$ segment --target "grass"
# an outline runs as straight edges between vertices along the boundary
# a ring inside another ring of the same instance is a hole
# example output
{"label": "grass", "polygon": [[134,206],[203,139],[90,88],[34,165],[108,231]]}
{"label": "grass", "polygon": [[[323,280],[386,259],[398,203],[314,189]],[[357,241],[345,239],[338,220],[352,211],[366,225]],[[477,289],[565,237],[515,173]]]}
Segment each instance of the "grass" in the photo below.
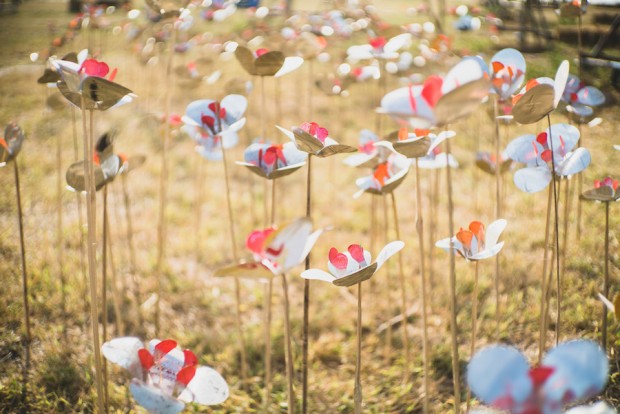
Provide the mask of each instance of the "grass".
{"label": "grass", "polygon": [[[18,159],[21,171],[33,330],[33,368],[29,382],[28,413],[91,412],[96,399],[85,279],[80,266],[78,213],[74,194],[63,192],[63,272],[68,281],[62,301],[56,229],[56,141],[62,141],[63,172],[73,160],[71,111],[49,112],[43,104],[51,91],[35,83],[44,65],[29,63],[28,54],[49,48],[48,21],[60,29],[69,19],[63,2],[24,2],[17,16],[0,16],[4,42],[0,50],[1,67],[29,64],[28,68],[3,72],[0,81],[0,123],[16,120],[29,136]],[[263,389],[262,334],[263,285],[243,281],[243,321],[251,378],[245,390],[239,383],[239,357],[234,326],[234,293],[232,281],[211,278],[212,270],[230,260],[221,164],[206,162],[194,153],[190,139],[175,131],[170,152],[170,202],[166,214],[168,227],[161,331],[197,353],[201,362],[219,370],[231,386],[231,399],[217,407],[191,406],[187,412],[247,413],[260,412]],[[153,309],[149,299],[155,290],[154,268],[161,126],[154,118],[163,111],[163,54],[157,66],[144,66],[136,55],[136,45],[108,31],[101,35],[83,33],[56,51],[59,55],[90,45],[95,50],[102,46],[103,59],[119,69],[118,82],[134,90],[140,99],[126,107],[96,115],[97,135],[114,126],[120,131],[115,150],[128,154],[146,154],[148,163],[128,176],[138,268],[134,273],[129,264],[124,206],[120,180],[110,185],[110,216],[123,332],[116,329],[114,307],[110,307],[110,336],[137,335],[148,341],[154,334]],[[524,195],[514,187],[509,173],[504,179],[505,217],[509,222],[501,261],[501,331],[494,331],[493,263],[481,263],[479,346],[499,340],[519,346],[534,362],[537,347],[545,194]],[[408,385],[402,386],[404,363],[400,333],[395,326],[391,345],[376,326],[398,314],[397,269],[394,262],[364,286],[363,382],[366,413],[421,413],[421,315],[415,312],[408,325],[414,363],[407,371]],[[348,291],[317,283],[312,285],[310,365],[310,412],[351,413],[355,354],[355,297]],[[15,412],[23,408],[21,374],[23,336],[18,237],[12,171],[6,167],[0,173],[0,270],[4,283],[0,298],[0,412]],[[600,306],[595,294],[602,288],[603,214],[600,205],[583,204],[583,230],[578,236],[571,222],[564,287],[562,340],[580,337],[598,339]],[[315,161],[315,225],[335,227],[320,240],[312,255],[315,267],[323,267],[329,246],[343,247],[356,241],[369,246],[370,198],[351,199],[359,172],[348,170],[336,158]],[[454,145],[461,167],[455,177],[455,225],[462,226],[477,218],[487,223],[493,219],[493,179],[474,170],[474,149],[492,149],[493,129],[485,109],[452,127],[458,134]],[[435,252],[430,301],[432,412],[452,412],[451,355],[448,343],[447,254]],[[340,140],[355,146],[360,128],[390,130],[396,126],[387,119],[375,119],[375,85],[353,85],[349,98],[330,98],[313,89],[314,119]],[[583,145],[591,149],[593,162],[584,175],[584,186],[605,175],[620,176],[618,153],[611,150],[611,143],[618,143],[618,113],[612,102],[600,111],[605,123],[591,130],[584,129]],[[274,80],[266,79],[268,136],[277,141],[284,139],[271,125],[291,126],[308,120],[306,67],[282,79],[282,115],[278,120],[274,107]],[[187,103],[200,98],[222,98],[224,84],[234,78],[248,79],[236,61],[220,61],[210,50],[199,45],[174,58],[179,65],[202,56],[213,60],[207,71],[222,70],[223,78],[215,85],[199,83],[174,88],[172,111],[183,114]],[[239,245],[247,232],[262,225],[263,183],[242,168],[231,168]],[[414,179],[410,176],[396,192],[405,247],[404,260],[409,305],[420,304],[414,211]],[[286,412],[281,285],[276,279],[274,302],[272,411]],[[283,222],[305,214],[305,174],[304,170],[280,180],[278,190],[278,222]],[[457,278],[462,373],[467,364],[473,267],[458,261]],[[289,275],[298,404],[300,393],[302,282],[297,273]],[[556,44],[549,53],[527,56],[528,76],[552,76],[560,60],[575,54],[570,45]],[[109,366],[111,412],[140,412],[128,393],[128,377],[117,368]],[[241,160],[244,146],[259,133],[259,84],[255,82],[248,110],[248,122],[241,134],[242,143],[230,153],[231,160]],[[216,41],[244,27],[246,17],[242,11],[227,23],[198,23],[190,35],[211,31]],[[458,35],[454,48],[484,53],[487,59],[494,53],[487,32]],[[615,345],[611,351],[612,376],[603,398],[618,406],[620,392]],[[404,23],[405,1],[389,1],[383,15],[385,20]],[[521,134],[539,131],[545,126],[511,126],[502,130],[503,143]],[[433,240],[448,236],[443,216],[446,209],[445,185],[440,184],[440,220]],[[132,278],[136,277],[142,295],[145,323],[138,323]],[[201,226],[194,223],[197,185],[205,189]],[[334,45],[331,63],[315,65],[318,74],[332,71],[344,49]],[[619,216],[611,214],[612,252],[617,264]],[[380,219],[379,243],[395,238],[391,225],[387,230]],[[427,195],[433,174],[423,174],[423,193]],[[617,292],[618,269],[612,266],[612,292]],[[358,33],[345,43],[358,44],[368,40]],[[618,93],[605,86],[610,102],[617,100]],[[547,348],[554,344],[552,324],[547,335]],[[118,13],[110,17],[113,28],[123,17]],[[565,122],[560,112],[553,115],[553,122]],[[500,38],[500,44],[511,42],[509,33]],[[397,80],[389,78],[388,89],[396,88]],[[432,70],[446,71],[438,64]]]}

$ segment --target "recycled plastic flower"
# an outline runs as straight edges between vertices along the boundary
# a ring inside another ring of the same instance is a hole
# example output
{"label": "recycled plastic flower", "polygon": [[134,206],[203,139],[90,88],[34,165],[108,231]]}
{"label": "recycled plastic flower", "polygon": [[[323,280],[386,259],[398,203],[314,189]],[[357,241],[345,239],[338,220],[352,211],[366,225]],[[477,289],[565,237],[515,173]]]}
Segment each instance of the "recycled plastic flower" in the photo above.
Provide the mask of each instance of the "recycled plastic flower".
{"label": "recycled plastic flower", "polygon": [[[50,57],[50,64],[61,76],[62,80],[57,83],[58,89],[73,105],[84,110],[105,110],[131,102],[136,96],[132,91],[123,86],[113,82],[118,70],[114,69],[110,74],[110,68],[105,62],[101,62],[91,58],[79,63],[67,60],[58,60]],[[85,101],[82,109],[82,97]]]}
{"label": "recycled plastic flower", "polygon": [[499,100],[503,102],[509,100],[513,94],[521,85],[525,79],[526,63],[524,57],[518,50],[511,48],[507,48],[499,51],[492,57],[490,62],[491,76],[491,83],[492,91],[498,95]]}
{"label": "recycled plastic flower", "polygon": [[359,152],[346,157],[343,161],[346,165],[357,168],[375,168],[380,163],[386,161],[391,153],[390,149],[377,145],[380,141],[378,136],[372,131],[364,128],[360,133],[358,149]]}
{"label": "recycled plastic flower", "polygon": [[[92,161],[94,164],[95,188],[99,190],[107,184],[115,179],[118,174],[122,173],[126,165],[127,160],[118,155],[113,153],[112,141],[115,134],[114,132],[107,132],[98,139]],[[72,191],[82,192],[86,191],[84,172],[85,168],[84,161],[77,161],[71,165],[67,170],[66,175],[67,188]]]}
{"label": "recycled plastic flower", "polygon": [[168,339],[162,341],[157,339],[150,340],[147,349],[139,338],[131,337],[121,337],[110,340],[102,345],[102,353],[107,360],[128,370],[132,377],[130,385],[130,390],[137,403],[151,413],[160,414],[173,414],[181,412],[184,408],[186,403],[194,403],[206,405],[213,405],[222,403],[229,397],[228,385],[218,372],[208,366],[199,366],[197,357],[191,350],[181,350],[177,345],[176,341]]}
{"label": "recycled plastic flower", "polygon": [[408,122],[413,128],[427,128],[433,126],[443,126],[469,114],[474,111],[488,94],[490,85],[489,76],[485,69],[486,65],[477,58],[468,57],[463,59],[449,71],[447,75],[443,78],[437,75],[430,75],[422,85],[412,85],[389,92],[381,100],[380,112],[388,114],[403,125]]}
{"label": "recycled plastic flower", "polygon": [[400,50],[404,49],[410,45],[412,37],[410,33],[404,33],[394,36],[388,40],[383,36],[379,36],[369,39],[369,43],[364,45],[356,45],[352,46],[347,49],[347,55],[348,59],[356,60],[375,59],[394,59],[398,58]]}
{"label": "recycled plastic flower", "polygon": [[475,163],[478,168],[487,173],[491,175],[495,175],[498,168],[500,169],[500,174],[502,174],[509,170],[512,163],[511,159],[507,157],[505,153],[500,153],[499,164],[494,154],[487,152],[478,152],[476,155],[476,159]]}
{"label": "recycled plastic flower", "polygon": [[564,407],[573,403],[593,397],[603,389],[607,380],[609,367],[606,355],[593,341],[577,340],[561,343],[549,352],[543,359],[540,366],[531,368],[525,356],[517,348],[500,345],[493,345],[480,350],[469,363],[467,373],[467,381],[474,394],[484,403],[496,409],[513,414],[560,414]]}
{"label": "recycled plastic flower", "polygon": [[436,246],[441,248],[447,252],[452,248],[458,252],[462,257],[469,261],[474,261],[487,259],[496,255],[503,249],[504,242],[498,242],[499,238],[507,225],[507,221],[502,219],[491,222],[487,228],[480,221],[472,221],[469,225],[468,229],[461,228],[454,237],[440,240],[436,242]]}
{"label": "recycled plastic flower", "polygon": [[220,102],[208,99],[198,100],[190,103],[186,109],[186,114],[181,118],[184,123],[182,130],[190,136],[198,145],[196,149],[203,157],[213,160],[218,160],[222,158],[221,147],[230,148],[236,145],[238,141],[237,133],[245,124],[246,120],[243,115],[247,107],[247,100],[244,96],[232,94],[225,97]]}
{"label": "recycled plastic flower", "polygon": [[357,151],[357,149],[348,145],[340,144],[332,138],[328,136],[328,130],[320,126],[314,122],[307,122],[298,127],[294,127],[292,132],[279,126],[275,126],[295,143],[296,147],[301,151],[323,158],[340,153],[349,153]]}
{"label": "recycled plastic flower", "polygon": [[329,272],[318,269],[310,269],[302,272],[301,277],[305,279],[326,281],[337,286],[351,286],[369,279],[379,270],[388,259],[401,250],[404,246],[403,241],[393,241],[384,246],[377,257],[376,262],[371,262],[371,253],[364,249],[358,244],[353,244],[348,247],[346,252],[339,252],[336,248],[332,247],[329,252],[328,264],[327,264]]}
{"label": "recycled plastic flower", "polygon": [[23,130],[15,122],[11,122],[5,127],[4,138],[0,138],[0,167],[2,167],[14,159],[20,151],[25,137]]}
{"label": "recycled plastic flower", "polygon": [[569,63],[565,60],[559,65],[554,79],[543,77],[529,80],[521,91],[512,98],[513,108],[512,113],[516,122],[523,124],[529,124],[537,122],[557,108],[565,89],[569,74]]}
{"label": "recycled plastic flower", "polygon": [[620,200],[620,192],[618,189],[619,184],[618,180],[612,178],[608,176],[601,180],[594,180],[594,188],[586,191],[581,195],[581,199],[587,200],[603,202],[609,202],[616,201]]}
{"label": "recycled plastic flower", "polygon": [[376,195],[383,195],[388,194],[395,190],[402,182],[408,173],[411,161],[403,155],[393,152],[385,161],[378,164],[373,170],[372,174],[367,176],[362,177],[356,180],[356,184],[359,189],[352,197],[359,198],[365,192]]}
{"label": "recycled plastic flower", "polygon": [[307,153],[298,150],[293,142],[288,142],[284,144],[278,144],[256,143],[252,144],[245,150],[244,155],[245,162],[237,162],[237,164],[246,167],[256,174],[264,178],[271,179],[276,179],[290,174],[305,165],[305,161],[307,158]]}
{"label": "recycled plastic flower", "polygon": [[323,230],[312,231],[312,222],[306,218],[301,218],[278,228],[270,227],[270,228],[251,231],[246,240],[246,247],[252,254],[254,260],[244,260],[237,264],[217,269],[213,275],[217,277],[235,277],[255,279],[268,279],[285,273],[302,262],[309,253]]}
{"label": "recycled plastic flower", "polygon": [[606,99],[604,94],[598,89],[592,86],[588,86],[575,75],[569,75],[565,90],[561,100],[567,103],[566,109],[571,119],[576,122],[581,123],[586,123],[594,115],[594,108],[604,104]]}
{"label": "recycled plastic flower", "polygon": [[266,49],[259,49],[253,52],[248,48],[243,46],[237,46],[235,53],[236,58],[242,66],[250,75],[257,76],[268,76],[281,77],[297,69],[304,63],[304,58],[296,56],[292,57],[285,57],[283,53],[279,51],[270,51]]}
{"label": "recycled plastic flower", "polygon": [[[431,149],[431,145],[432,141],[431,136],[436,136],[427,129],[415,129],[413,133],[410,133],[407,128],[402,128],[388,135],[385,141],[378,143],[379,146],[383,146],[391,149],[408,158],[418,158],[426,156]],[[446,133],[442,131],[442,140],[435,140],[435,146],[442,142]]]}
{"label": "recycled plastic flower", "polygon": [[[591,158],[589,151],[582,147],[572,151],[580,137],[579,130],[574,126],[566,124],[555,124],[536,136],[531,134],[520,136],[509,143],[505,151],[506,156],[516,162],[526,163],[526,167],[515,172],[513,179],[515,184],[520,190],[530,193],[541,191],[552,181],[552,170],[550,166],[553,153],[553,161],[555,165],[555,174],[559,177],[565,177],[576,174],[582,171],[590,164]],[[549,140],[550,133],[553,139],[553,152]]]}

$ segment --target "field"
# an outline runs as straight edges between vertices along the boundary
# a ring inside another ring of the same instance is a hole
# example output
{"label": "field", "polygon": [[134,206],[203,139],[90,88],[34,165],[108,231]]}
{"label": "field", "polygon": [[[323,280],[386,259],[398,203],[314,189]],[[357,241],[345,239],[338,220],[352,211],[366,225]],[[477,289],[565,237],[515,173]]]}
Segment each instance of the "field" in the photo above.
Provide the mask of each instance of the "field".
{"label": "field", "polygon": [[[52,51],[57,56],[87,48],[118,71],[115,81],[139,95],[135,101],[122,107],[95,113],[94,136],[116,129],[115,152],[146,156],[146,164],[106,186],[110,233],[107,257],[107,339],[122,336],[173,338],[223,375],[230,388],[230,398],[220,406],[188,405],[185,412],[233,413],[288,412],[282,278],[276,277],[273,284],[272,361],[273,383],[270,406],[265,410],[263,349],[266,283],[240,279],[241,322],[249,370],[246,383],[242,383],[233,278],[214,278],[214,270],[233,262],[226,203],[227,188],[222,162],[205,160],[194,150],[195,143],[173,124],[166,159],[168,170],[163,259],[158,267],[158,216],[166,99],[169,92],[171,113],[183,115],[188,104],[198,99],[223,99],[232,80],[254,81],[239,144],[227,152],[236,247],[240,257],[250,257],[243,244],[247,233],[268,223],[271,187],[235,161],[242,161],[244,148],[261,134],[261,112],[264,108],[267,138],[280,143],[288,140],[274,125],[287,128],[314,120],[339,141],[357,148],[360,129],[369,128],[382,136],[399,128],[388,116],[376,113],[382,85],[372,81],[351,85],[349,96],[327,96],[308,80],[333,73],[351,45],[368,43],[364,31],[329,42],[330,62],[317,61],[279,79],[263,78],[265,97],[261,96],[261,78],[252,79],[232,55],[223,60],[211,45],[233,40],[242,44],[266,27],[278,27],[285,19],[276,15],[258,23],[248,10],[240,10],[223,22],[206,22],[196,14],[194,26],[179,39],[196,42],[187,52],[173,55],[172,76],[166,77],[167,43],[157,42],[148,65],[141,52],[145,38],[158,35],[162,23],[148,26],[136,42],[126,39],[126,12],[119,10],[108,16],[109,28],[77,30],[74,37]],[[20,174],[32,336],[31,363],[26,402],[23,397],[24,334],[19,227],[12,164],[0,169],[0,338],[0,413],[94,412],[97,401],[87,271],[81,245],[87,215],[79,212],[75,193],[65,189],[65,170],[82,157],[82,119],[79,110],[51,110],[45,102],[56,90],[37,83],[45,68],[45,53],[71,20],[64,2],[28,1],[20,4],[17,15],[0,15],[0,126],[16,120],[27,136],[17,161]],[[422,305],[416,227],[416,188],[413,170],[390,198],[364,194],[355,200],[355,179],[364,173],[342,164],[343,155],[313,159],[313,228],[328,228],[311,253],[312,268],[326,268],[329,248],[359,243],[376,255],[382,246],[397,238],[393,211],[397,211],[402,251],[411,360],[407,367],[402,336],[401,301],[398,260],[392,259],[363,287],[362,380],[365,413],[423,413]],[[494,260],[480,261],[477,349],[496,341],[517,346],[533,364],[537,360],[547,193],[523,194],[512,182],[516,165],[502,176],[503,216],[508,222],[499,259],[499,325],[496,321]],[[581,202],[581,226],[577,221],[577,178],[572,177],[566,206],[566,179],[560,186],[561,325],[556,339],[556,293],[554,280],[544,348],[572,338],[601,339],[601,304],[596,294],[603,291],[605,210],[600,203]],[[355,373],[357,289],[311,282],[308,413],[349,413],[354,411],[353,389]],[[454,413],[450,335],[449,255],[433,244],[449,235],[446,170],[425,170],[420,174],[427,264],[430,413]],[[492,105],[486,103],[470,116],[448,127],[457,133],[451,145],[460,167],[452,172],[455,228],[465,227],[475,219],[487,224],[495,219],[495,180],[475,166],[476,150],[495,151]],[[581,145],[592,153],[592,164],[583,172],[583,190],[590,189],[595,179],[620,176],[620,137],[619,92],[610,85],[608,68],[585,69],[582,79],[605,92],[606,102],[596,113],[604,121],[596,127],[582,126]],[[450,52],[419,70],[423,76],[445,72],[467,54],[480,54],[487,62],[498,49],[518,46],[513,32],[491,33],[486,24],[477,32],[457,32],[450,26],[456,17],[448,16],[447,32],[453,39]],[[456,291],[463,409],[467,390],[464,373],[469,358],[475,265],[456,256]],[[295,372],[296,411],[301,412],[301,367],[304,282],[300,265],[287,274]],[[275,222],[286,223],[306,214],[306,167],[276,182]],[[553,76],[561,60],[568,59],[575,75],[576,44],[554,41],[544,53],[526,53],[527,77]],[[107,364],[110,413],[144,412],[133,400],[128,387],[130,377],[122,369]],[[610,381],[598,398],[620,408],[618,322],[609,314]],[[428,20],[428,15],[407,13],[412,2],[389,0],[374,3],[384,22],[397,25]],[[619,293],[620,257],[618,204],[610,206],[610,296]],[[518,136],[545,130],[545,120],[529,125],[501,125],[502,147]],[[183,79],[176,74],[194,60],[205,76],[221,70],[221,78],[213,83]],[[102,275],[103,196],[97,192],[98,275]],[[332,2],[296,2],[298,9],[329,10]],[[268,29],[267,48],[278,49],[277,29]],[[385,77],[385,92],[401,87],[395,75]],[[567,122],[565,111],[552,112],[551,123]],[[546,17],[554,29],[560,21],[550,10]],[[432,211],[430,195],[435,188],[439,207]],[[29,59],[32,51],[41,54],[35,63]],[[159,328],[154,324],[159,305]]]}

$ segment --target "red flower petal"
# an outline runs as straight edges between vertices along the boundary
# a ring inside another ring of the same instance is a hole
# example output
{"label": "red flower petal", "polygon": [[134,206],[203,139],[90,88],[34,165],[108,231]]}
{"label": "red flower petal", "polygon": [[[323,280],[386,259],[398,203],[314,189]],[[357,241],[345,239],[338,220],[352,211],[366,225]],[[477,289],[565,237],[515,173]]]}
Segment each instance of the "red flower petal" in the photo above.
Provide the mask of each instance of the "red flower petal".
{"label": "red flower petal", "polygon": [[484,224],[478,221],[472,221],[469,226],[469,230],[473,233],[478,241],[479,245],[483,243],[484,242],[485,230]]}
{"label": "red flower petal", "polygon": [[194,353],[190,350],[186,349],[187,350],[183,350],[184,356],[184,365],[185,367],[190,366],[194,366],[198,364],[198,360]]}
{"label": "red flower petal", "polygon": [[428,77],[425,81],[423,86],[422,95],[428,104],[432,107],[434,107],[439,99],[442,95],[441,86],[442,88],[443,80],[440,76],[434,75]]}
{"label": "red flower petal", "polygon": [[138,355],[140,362],[142,366],[145,370],[149,370],[154,364],[154,359],[150,352],[147,350],[143,348],[143,349],[138,350]]}
{"label": "red flower petal", "polygon": [[269,50],[265,48],[261,48],[255,51],[257,57],[259,57],[269,52]]}
{"label": "red flower petal", "polygon": [[187,366],[183,368],[178,372],[176,377],[177,381],[185,386],[187,386],[191,380],[192,380],[195,375],[197,367],[195,365],[191,366]]}
{"label": "red flower petal", "polygon": [[155,350],[159,353],[160,353],[160,357],[161,357],[167,354],[177,346],[177,342],[173,340],[169,339],[167,339],[162,341],[155,346]]}
{"label": "red flower petal", "polygon": [[329,252],[329,260],[331,264],[339,270],[343,270],[347,268],[348,260],[347,256],[342,253],[338,252],[337,248],[332,247]]}
{"label": "red flower petal", "polygon": [[470,249],[471,247],[471,242],[474,236],[474,235],[471,231],[462,229],[456,234],[456,238],[465,248]]}
{"label": "red flower petal", "polygon": [[531,369],[528,374],[532,382],[534,387],[537,388],[543,385],[548,378],[553,374],[555,368],[549,367],[542,366]]}
{"label": "red flower petal", "polygon": [[90,76],[103,77],[109,72],[109,68],[107,64],[103,62],[100,62],[94,59],[86,59],[82,64],[80,71]]}
{"label": "red flower petal", "polygon": [[369,44],[375,49],[382,48],[387,42],[385,38],[386,37],[381,36],[374,38],[370,39]]}
{"label": "red flower petal", "polygon": [[268,229],[252,231],[248,236],[246,240],[246,247],[252,252],[258,254],[262,253],[264,249],[264,245],[266,238],[275,230],[272,228],[268,228]]}
{"label": "red flower petal", "polygon": [[208,127],[213,128],[215,121],[213,117],[206,115],[202,115],[201,118],[201,123],[202,121],[203,125],[207,125]]}
{"label": "red flower petal", "polygon": [[539,143],[543,146],[546,146],[547,144],[547,134],[546,132],[542,132],[537,135],[536,140]]}
{"label": "red flower petal", "polygon": [[541,159],[546,162],[550,162],[552,158],[552,154],[551,150],[547,149],[548,150],[544,150],[541,154]]}
{"label": "red flower petal", "polygon": [[362,247],[358,244],[353,244],[348,247],[349,254],[350,253],[354,260],[355,260],[359,263],[365,262],[364,253],[364,251]]}

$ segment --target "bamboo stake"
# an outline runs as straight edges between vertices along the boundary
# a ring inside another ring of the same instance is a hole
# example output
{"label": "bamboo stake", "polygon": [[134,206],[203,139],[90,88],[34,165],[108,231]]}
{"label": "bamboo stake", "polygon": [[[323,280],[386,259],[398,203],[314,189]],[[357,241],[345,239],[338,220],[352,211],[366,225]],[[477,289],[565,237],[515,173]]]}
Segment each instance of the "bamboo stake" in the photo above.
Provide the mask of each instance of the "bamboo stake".
{"label": "bamboo stake", "polygon": [[[386,340],[385,357],[387,364],[391,363],[393,340],[393,324],[388,324],[386,332]],[[388,201],[386,196],[382,194],[381,198],[383,205],[383,218],[384,240],[386,244],[389,242],[389,237],[388,233],[389,229],[388,206]],[[388,264],[386,272],[387,272],[386,289],[386,304],[388,313],[391,314],[392,303],[391,296],[392,289],[391,282],[392,278],[390,274],[390,268]],[[406,323],[403,319],[403,325]]]}
{"label": "bamboo stake", "polygon": [[[358,286],[357,311],[357,343],[356,366],[355,376],[354,397],[355,414],[362,414],[362,402],[363,398],[361,380],[361,347],[362,325],[362,293],[361,282],[357,284]],[[402,324],[405,324],[404,319]]]}
{"label": "bamboo stake", "polygon": [[135,250],[133,238],[133,229],[131,209],[131,205],[129,196],[129,192],[127,188],[127,175],[122,173],[121,177],[124,205],[125,209],[127,232],[127,240],[129,251],[130,265],[131,269],[130,270],[132,277],[133,293],[136,303],[136,312],[139,326],[143,326],[144,323],[141,306],[142,302],[140,284],[136,274],[138,270],[137,267]]}
{"label": "bamboo stake", "polygon": [[[270,404],[272,383],[271,385],[271,356],[272,350],[271,335],[272,313],[273,278],[270,278],[265,288],[265,308],[266,312],[265,317],[265,353],[264,357],[265,363],[265,399],[264,403],[267,410]],[[270,223],[272,227],[275,223],[275,213],[276,181],[272,180],[271,210]],[[265,206],[267,203],[267,198],[265,197]]]}
{"label": "bamboo stake", "polygon": [[540,322],[538,362],[540,363],[542,359],[542,353],[543,353],[546,341],[546,306],[547,290],[548,288],[546,282],[548,267],[549,236],[550,232],[549,227],[550,221],[552,196],[553,194],[551,185],[548,190],[547,211],[546,209],[545,231],[545,239],[544,244],[543,265],[541,295],[541,309]]}
{"label": "bamboo stake", "polygon": [[[472,359],[475,353],[477,336],[477,329],[478,307],[478,290],[479,268],[479,261],[475,261],[475,265],[474,288],[472,296],[472,317],[471,332],[470,355]],[[471,401],[471,390],[468,388],[467,395],[466,412],[469,412]]]}
{"label": "bamboo stake", "polygon": [[121,314],[121,308],[119,300],[122,296],[118,288],[118,281],[112,246],[113,245],[111,237],[109,219],[107,221],[107,226],[104,230],[107,234],[107,246],[109,258],[109,264],[111,271],[112,278],[111,282],[111,286],[113,295],[113,304],[115,312],[116,332],[117,336],[122,334],[124,331]]}
{"label": "bamboo stake", "polygon": [[19,175],[19,171],[17,158],[13,159],[14,169],[14,173],[16,192],[16,198],[18,213],[18,219],[20,239],[20,249],[22,273],[22,287],[24,314],[25,333],[24,344],[25,362],[23,368],[23,379],[22,398],[24,405],[27,405],[27,392],[31,363],[30,346],[32,339],[30,320],[30,314],[28,290],[25,243],[23,225],[23,216]]}
{"label": "bamboo stake", "polygon": [[549,129],[549,146],[551,150],[552,172],[552,181],[554,197],[555,234],[555,244],[556,252],[555,256],[556,266],[557,303],[556,339],[556,346],[559,342],[559,337],[561,318],[561,284],[560,261],[559,236],[559,214],[558,210],[559,196],[559,182],[556,186],[556,173],[553,149],[553,139],[549,113],[547,117]]}
{"label": "bamboo stake", "polygon": [[[497,94],[494,103],[495,138],[495,171],[496,189],[495,218],[496,220],[501,218],[502,210],[501,187],[501,170],[500,151],[501,139],[499,130],[498,109],[498,103],[499,97]],[[495,255],[494,287],[495,291],[496,311],[496,340],[499,340],[500,334],[500,297],[499,288],[500,270],[499,255]]]}
{"label": "bamboo stake", "polygon": [[[238,337],[241,360],[241,373],[242,381],[245,385],[247,381],[247,360],[245,346],[241,324],[241,305],[240,284],[239,279],[234,277],[235,285],[236,313],[236,326]],[[228,212],[230,240],[232,246],[233,258],[236,263],[238,258],[234,227],[234,221],[230,191],[230,187],[226,151],[222,140],[220,140],[222,152],[222,156],[224,171],[226,191],[227,208]]]}
{"label": "bamboo stake", "polygon": [[[61,136],[58,134],[57,141],[56,155],[57,173],[57,205],[56,209],[57,217],[57,255],[59,276],[61,288],[61,314],[64,322],[66,321],[67,311],[66,310],[66,279],[64,271],[64,253],[63,226],[62,201],[63,187],[62,164],[62,143]],[[66,338],[67,329],[65,322],[63,324],[63,334]]]}
{"label": "bamboo stake", "polygon": [[564,193],[565,198],[564,200],[563,241],[562,240],[563,251],[561,257],[561,274],[565,274],[566,264],[566,259],[568,252],[569,219],[571,212],[571,200],[572,190],[574,190],[574,185],[570,186],[571,182],[568,176],[566,179]]}
{"label": "bamboo stake", "polygon": [[[93,110],[89,110],[90,126],[90,133],[87,132],[87,127],[86,116],[82,116],[83,123],[84,149],[84,169],[85,187],[87,190],[87,208],[88,238],[87,249],[90,291],[90,302],[91,320],[95,365],[95,380],[97,392],[97,409],[99,413],[105,413],[104,404],[103,385],[98,324],[97,293],[96,250],[96,218],[95,214],[96,206],[96,199],[93,164],[92,160],[93,148]],[[83,96],[81,98],[81,108],[85,108],[85,100]]]}
{"label": "bamboo stake", "polygon": [[[610,203],[605,201],[605,253],[604,276],[604,296],[609,298],[609,207]],[[601,340],[603,349],[606,353],[607,349],[607,307],[603,304],[602,334]]]}
{"label": "bamboo stake", "polygon": [[[451,335],[453,380],[454,390],[454,402],[455,414],[459,414],[461,398],[460,393],[460,371],[459,362],[458,339],[457,313],[456,292],[455,261],[455,251],[451,238],[449,255],[450,263],[449,283],[450,291]],[[452,191],[451,168],[448,161],[447,168],[448,206],[448,234],[454,234],[453,212],[454,210],[452,196]],[[450,139],[446,140],[446,156],[449,158],[451,151]]]}
{"label": "bamboo stake", "polygon": [[201,241],[202,239],[200,229],[201,229],[203,197],[203,189],[204,185],[203,174],[203,168],[204,160],[200,157],[196,157],[197,164],[195,180],[195,226],[194,253],[195,257],[194,276],[196,276],[201,259]]}
{"label": "bamboo stake", "polygon": [[295,411],[295,396],[293,386],[293,361],[291,336],[290,316],[289,318],[290,310],[287,279],[285,273],[282,276],[283,287],[284,303],[285,329],[286,362],[287,387],[288,389],[287,395],[288,403],[287,414],[293,414]]}
{"label": "bamboo stake", "polygon": [[[576,218],[577,223],[577,227],[576,234],[581,234],[582,222],[582,205],[579,196],[583,191],[583,172],[579,172],[577,175],[577,220]],[[580,139],[578,141],[578,147],[581,147],[581,143],[583,142],[583,137],[582,132],[581,123],[577,123],[577,125],[579,132]]]}
{"label": "bamboo stake", "polygon": [[418,234],[419,252],[421,289],[423,341],[422,345],[423,355],[424,394],[423,405],[423,412],[426,414],[429,412],[429,366],[428,333],[427,295],[427,289],[425,273],[424,231],[420,175],[418,158],[415,158],[416,188],[416,230]]}
{"label": "bamboo stake", "polygon": [[[403,320],[401,325],[402,327],[402,337],[405,350],[405,368],[403,372],[403,382],[406,383],[409,375],[410,361],[410,347],[407,329],[407,307],[406,288],[402,255],[399,251],[398,255],[399,263],[399,277],[401,296],[401,309]],[[394,226],[396,233],[396,239],[401,241],[400,227],[398,218],[396,201],[394,192],[391,192],[392,212],[393,214]]]}
{"label": "bamboo stake", "polygon": [[164,114],[164,137],[161,158],[161,169],[159,195],[158,226],[157,229],[157,255],[155,268],[157,291],[157,297],[155,311],[155,335],[158,336],[160,329],[160,319],[162,288],[162,270],[164,259],[166,232],[165,211],[167,203],[168,165],[167,155],[170,138],[170,124],[169,120],[171,109],[171,91],[174,78],[172,71],[174,52],[174,46],[176,42],[177,30],[173,23],[170,49],[165,71],[166,86],[164,92],[165,109]]}
{"label": "bamboo stake", "polygon": [[[107,304],[107,252],[108,242],[107,237],[108,229],[107,198],[107,185],[105,185],[103,189],[103,231],[102,254],[102,289],[101,293],[102,309],[102,323],[103,327],[102,334],[103,342],[107,342],[107,323],[108,319]],[[109,391],[107,367],[107,359],[103,358],[104,402],[106,413],[108,409],[109,399]]]}
{"label": "bamboo stake", "polygon": [[[84,302],[86,314],[88,310],[87,307],[88,290],[87,285],[88,285],[85,256],[85,246],[84,227],[82,213],[83,211],[81,193],[77,191],[75,191],[78,209],[78,222],[80,238],[79,240],[80,248],[80,268],[82,276],[83,290],[82,296],[86,299]],[[74,161],[78,161],[79,157],[76,116],[75,107],[71,104],[72,128],[72,132],[74,155]]]}
{"label": "bamboo stake", "polygon": [[[307,414],[307,409],[308,375],[308,346],[309,314],[310,288],[309,280],[304,278],[304,293],[303,316],[302,358],[302,414]],[[308,154],[308,158],[306,204],[306,217],[311,220],[312,216],[312,154]],[[305,270],[310,269],[310,254],[307,255],[305,261]]]}

